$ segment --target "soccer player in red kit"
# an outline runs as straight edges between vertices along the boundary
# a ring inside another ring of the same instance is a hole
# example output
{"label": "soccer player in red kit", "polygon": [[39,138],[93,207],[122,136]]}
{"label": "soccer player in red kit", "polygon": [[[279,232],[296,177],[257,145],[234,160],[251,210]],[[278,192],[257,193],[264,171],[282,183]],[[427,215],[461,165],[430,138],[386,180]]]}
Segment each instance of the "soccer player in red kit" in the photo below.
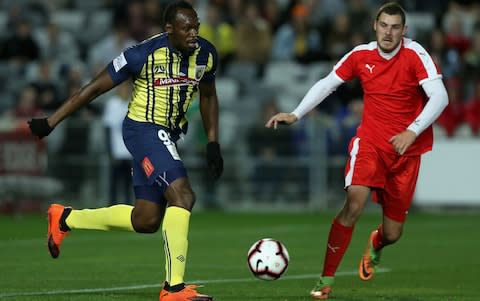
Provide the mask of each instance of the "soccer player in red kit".
{"label": "soccer player in red kit", "polygon": [[370,235],[366,249],[359,266],[359,275],[362,280],[371,280],[379,263],[381,250],[386,246],[395,242],[400,238],[408,210],[412,201],[420,165],[420,158],[422,154],[432,149],[433,138],[431,125],[440,114],[448,103],[447,93],[440,72],[430,56],[423,47],[416,42],[404,37],[407,30],[404,9],[396,3],[390,2],[382,6],[377,13],[373,28],[376,34],[376,41],[357,46],[343,57],[334,67],[333,71],[313,85],[292,113],[277,113],[267,121],[266,126],[276,129],[280,123],[291,124],[303,117],[320,103],[341,84],[354,78],[360,78],[364,94],[364,110],[361,122],[349,146],[349,157],[345,170],[345,182],[346,200],[343,207],[333,220],[328,239],[322,274],[317,284],[311,292],[311,296],[316,299],[328,299],[337,269],[349,245],[355,224],[359,218],[370,195],[383,208],[383,221]]}

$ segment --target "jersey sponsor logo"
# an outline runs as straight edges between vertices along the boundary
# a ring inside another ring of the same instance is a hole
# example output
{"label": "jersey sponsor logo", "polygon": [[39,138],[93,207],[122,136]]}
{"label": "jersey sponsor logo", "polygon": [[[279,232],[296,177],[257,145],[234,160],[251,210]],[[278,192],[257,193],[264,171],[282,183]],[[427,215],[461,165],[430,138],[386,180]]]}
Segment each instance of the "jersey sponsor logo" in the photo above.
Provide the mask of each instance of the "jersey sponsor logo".
{"label": "jersey sponsor logo", "polygon": [[123,52],[113,60],[113,66],[116,72],[117,72],[123,68],[123,67],[127,65],[127,61],[125,57]]}
{"label": "jersey sponsor logo", "polygon": [[162,65],[163,66],[155,66],[153,70],[155,74],[156,73],[165,73],[166,71],[166,67]]}
{"label": "jersey sponsor logo", "polygon": [[153,165],[149,159],[150,158],[146,157],[142,160],[141,165],[144,171],[148,178],[149,177],[152,175],[152,174],[154,170],[154,166]]}
{"label": "jersey sponsor logo", "polygon": [[154,86],[166,87],[167,86],[180,86],[191,85],[195,85],[199,82],[198,81],[187,77],[179,77],[175,78],[160,78],[155,80],[154,82]]}
{"label": "jersey sponsor logo", "polygon": [[374,67],[375,69],[375,65],[365,64],[365,66],[369,71],[371,75],[373,72]]}

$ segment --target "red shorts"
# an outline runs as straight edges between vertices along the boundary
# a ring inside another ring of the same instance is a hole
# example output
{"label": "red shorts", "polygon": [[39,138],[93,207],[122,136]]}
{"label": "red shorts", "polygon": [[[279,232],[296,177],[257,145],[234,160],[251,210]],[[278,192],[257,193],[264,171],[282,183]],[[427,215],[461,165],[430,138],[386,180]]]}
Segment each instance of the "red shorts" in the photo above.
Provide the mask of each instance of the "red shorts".
{"label": "red shorts", "polygon": [[420,156],[402,156],[385,152],[375,147],[374,143],[355,137],[350,141],[349,150],[350,155],[345,170],[345,188],[351,185],[357,185],[371,187],[373,192],[372,195],[373,200],[381,205],[383,209],[383,214],[389,218],[399,222],[404,222],[412,201],[417,181],[420,165]]}

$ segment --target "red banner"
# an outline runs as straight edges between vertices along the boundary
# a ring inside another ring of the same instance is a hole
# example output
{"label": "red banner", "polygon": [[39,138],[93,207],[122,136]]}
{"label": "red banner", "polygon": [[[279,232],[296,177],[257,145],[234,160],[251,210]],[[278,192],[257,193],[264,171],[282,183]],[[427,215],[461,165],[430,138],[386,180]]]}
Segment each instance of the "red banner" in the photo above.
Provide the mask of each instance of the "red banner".
{"label": "red banner", "polygon": [[46,169],[47,161],[46,146],[45,142],[25,131],[17,130],[18,131],[4,132],[0,132],[0,175],[14,174],[15,175],[43,175]]}

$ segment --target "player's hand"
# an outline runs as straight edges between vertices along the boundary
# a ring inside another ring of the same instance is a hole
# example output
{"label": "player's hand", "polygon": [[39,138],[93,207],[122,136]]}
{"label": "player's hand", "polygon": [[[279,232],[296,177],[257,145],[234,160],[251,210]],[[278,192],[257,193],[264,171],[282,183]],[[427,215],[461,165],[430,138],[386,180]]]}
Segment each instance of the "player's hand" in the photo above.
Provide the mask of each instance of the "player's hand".
{"label": "player's hand", "polygon": [[29,127],[33,135],[34,135],[40,138],[40,139],[44,137],[49,135],[53,129],[48,123],[48,122],[47,118],[34,118],[29,121],[28,122]]}
{"label": "player's hand", "polygon": [[216,180],[220,177],[223,171],[223,159],[221,154],[219,142],[208,142],[206,149],[206,155],[208,170],[211,176]]}
{"label": "player's hand", "polygon": [[297,121],[299,119],[294,114],[290,113],[278,113],[269,119],[265,125],[268,128],[272,128],[277,129],[279,124],[291,124]]}
{"label": "player's hand", "polygon": [[416,135],[413,131],[409,130],[405,130],[405,131],[392,137],[389,141],[392,145],[394,149],[399,155],[403,155],[416,139]]}

